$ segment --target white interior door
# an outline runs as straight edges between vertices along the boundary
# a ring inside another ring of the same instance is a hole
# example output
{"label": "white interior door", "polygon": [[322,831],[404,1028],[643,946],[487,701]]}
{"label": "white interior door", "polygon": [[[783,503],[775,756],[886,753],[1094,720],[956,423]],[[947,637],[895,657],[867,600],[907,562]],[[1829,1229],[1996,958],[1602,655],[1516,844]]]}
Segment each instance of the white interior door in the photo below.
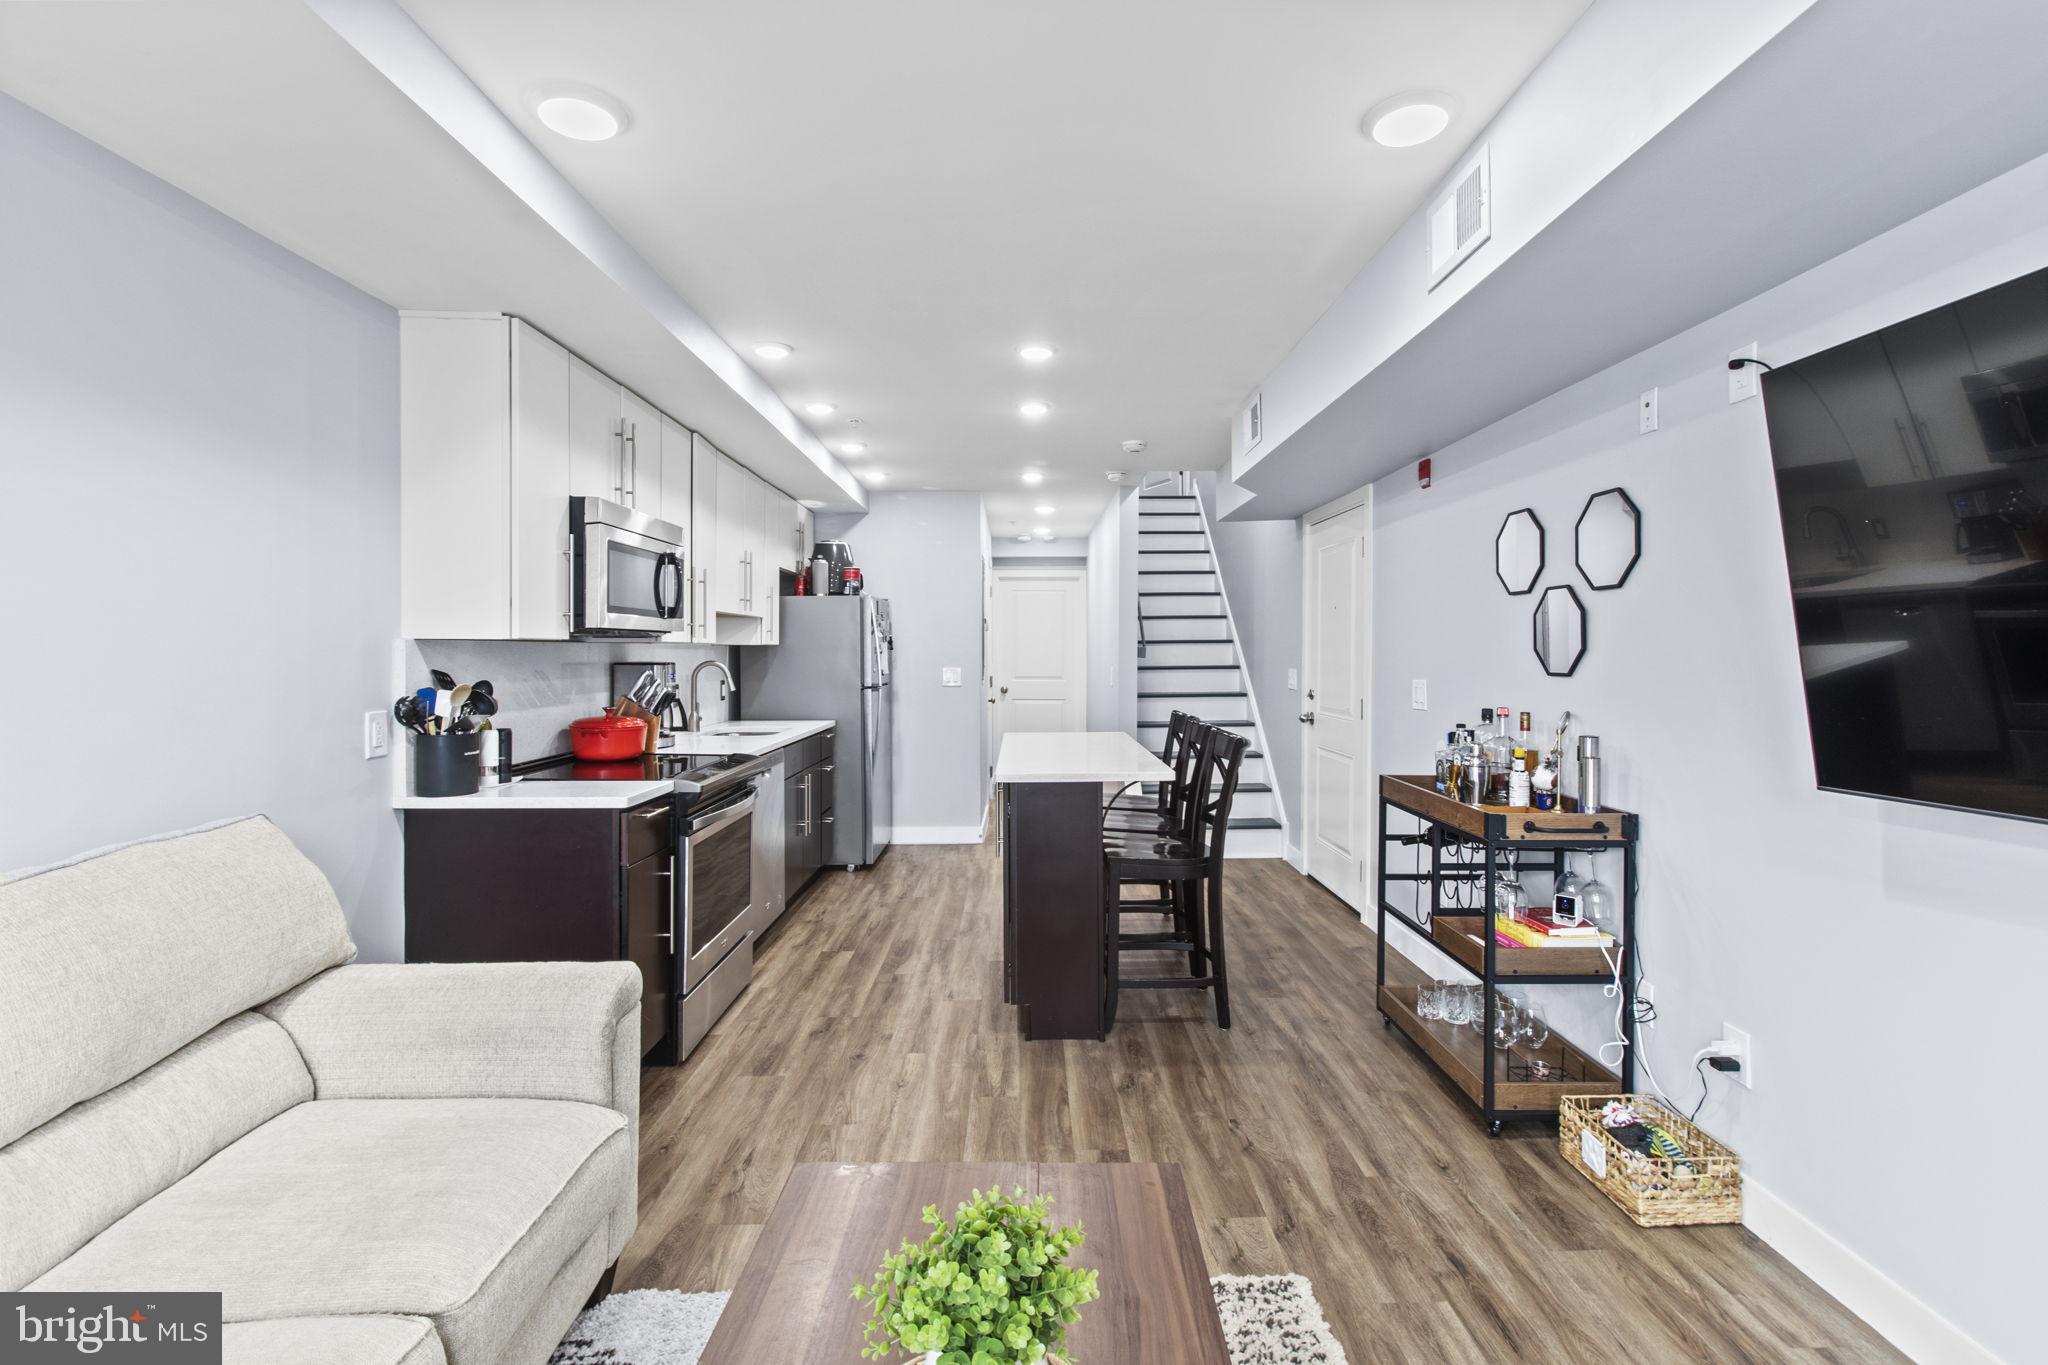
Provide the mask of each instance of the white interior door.
{"label": "white interior door", "polygon": [[1078,731],[1086,729],[1087,656],[1085,574],[1079,569],[999,569],[995,575],[994,672],[996,687],[996,739],[1010,732]]}
{"label": "white interior door", "polygon": [[1304,757],[1304,852],[1308,873],[1354,906],[1361,905],[1368,860],[1370,782],[1366,722],[1369,571],[1367,508],[1355,507],[1310,525],[1306,560],[1305,709],[1301,716]]}

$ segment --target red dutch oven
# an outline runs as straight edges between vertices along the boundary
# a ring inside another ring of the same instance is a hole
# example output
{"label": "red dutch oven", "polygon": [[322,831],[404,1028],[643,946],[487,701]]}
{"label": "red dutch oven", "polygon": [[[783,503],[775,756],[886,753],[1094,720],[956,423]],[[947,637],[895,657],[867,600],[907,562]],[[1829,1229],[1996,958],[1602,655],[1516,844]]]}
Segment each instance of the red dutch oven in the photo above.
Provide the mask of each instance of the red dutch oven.
{"label": "red dutch oven", "polygon": [[608,715],[575,719],[569,726],[572,753],[577,759],[587,762],[614,762],[640,757],[646,745],[646,722],[639,717],[617,717]]}

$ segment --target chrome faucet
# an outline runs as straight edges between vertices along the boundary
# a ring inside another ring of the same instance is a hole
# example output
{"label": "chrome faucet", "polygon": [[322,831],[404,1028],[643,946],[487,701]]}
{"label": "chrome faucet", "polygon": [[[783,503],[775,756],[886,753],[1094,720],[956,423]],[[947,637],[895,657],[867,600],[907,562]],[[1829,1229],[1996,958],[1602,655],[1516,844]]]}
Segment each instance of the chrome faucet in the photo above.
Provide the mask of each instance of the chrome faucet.
{"label": "chrome faucet", "polygon": [[1812,505],[1806,512],[1803,523],[1804,537],[1810,541],[1814,539],[1814,521],[1817,515],[1824,515],[1832,519],[1836,526],[1840,544],[1837,556],[1838,562],[1855,567],[1865,566],[1868,562],[1857,546],[1848,520],[1838,509],[1827,505]]}
{"label": "chrome faucet", "polygon": [[698,683],[700,676],[706,668],[717,670],[720,676],[720,701],[725,700],[736,686],[731,674],[724,663],[715,659],[707,659],[695,666],[690,675],[687,694],[689,704],[687,715],[688,723],[686,729],[700,733],[703,728],[703,718]]}

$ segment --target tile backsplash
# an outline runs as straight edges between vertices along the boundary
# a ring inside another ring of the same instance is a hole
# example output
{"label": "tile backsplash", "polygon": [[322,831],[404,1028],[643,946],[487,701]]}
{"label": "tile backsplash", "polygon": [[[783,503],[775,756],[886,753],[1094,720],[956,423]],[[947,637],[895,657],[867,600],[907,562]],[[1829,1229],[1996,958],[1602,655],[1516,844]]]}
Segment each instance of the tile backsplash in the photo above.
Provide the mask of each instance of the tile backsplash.
{"label": "tile backsplash", "polygon": [[[715,658],[737,673],[736,653],[732,647],[673,645],[633,641],[519,641],[407,640],[402,644],[402,670],[407,690],[431,686],[430,669],[443,669],[460,683],[489,678],[501,708],[495,723],[514,732],[514,760],[522,761],[568,750],[567,725],[576,718],[598,714],[612,699],[609,682],[613,663],[671,661],[686,686],[690,670],[701,661]],[[718,700],[715,678],[703,679],[705,721],[733,719],[732,702]]]}

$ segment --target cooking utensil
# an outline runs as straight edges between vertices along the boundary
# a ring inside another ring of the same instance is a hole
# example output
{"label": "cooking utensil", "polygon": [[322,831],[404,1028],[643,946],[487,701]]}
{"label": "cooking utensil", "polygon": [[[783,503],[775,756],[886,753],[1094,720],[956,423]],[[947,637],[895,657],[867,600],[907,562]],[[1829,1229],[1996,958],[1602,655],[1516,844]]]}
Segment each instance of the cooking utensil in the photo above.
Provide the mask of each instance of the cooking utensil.
{"label": "cooking utensil", "polygon": [[408,694],[397,699],[393,707],[393,718],[401,725],[416,732],[424,733],[424,716],[418,698],[414,695]]}
{"label": "cooking utensil", "polygon": [[616,762],[637,757],[645,747],[648,723],[638,716],[598,716],[577,719],[571,722],[569,729],[572,751],[576,758],[588,762]]}
{"label": "cooking utensil", "polygon": [[453,676],[441,670],[435,669],[430,671],[430,676],[436,689],[447,691],[453,691],[456,686]]}

